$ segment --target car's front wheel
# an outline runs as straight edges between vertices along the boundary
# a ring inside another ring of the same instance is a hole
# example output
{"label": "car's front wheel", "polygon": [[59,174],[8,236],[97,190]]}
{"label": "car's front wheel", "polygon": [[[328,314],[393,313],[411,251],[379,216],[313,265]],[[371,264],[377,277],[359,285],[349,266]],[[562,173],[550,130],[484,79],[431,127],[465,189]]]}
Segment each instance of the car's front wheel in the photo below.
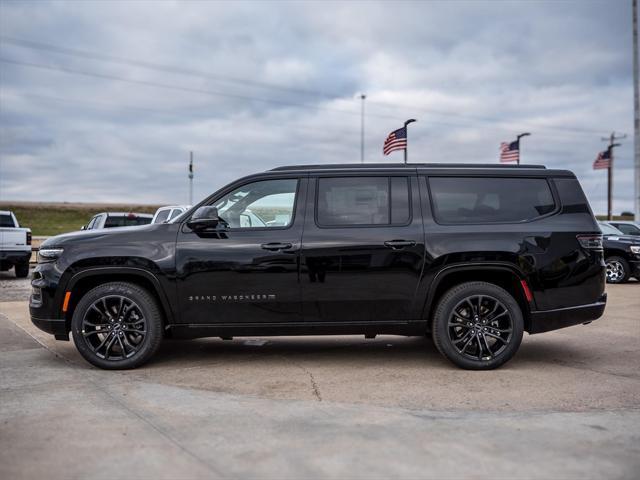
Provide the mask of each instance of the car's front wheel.
{"label": "car's front wheel", "polygon": [[521,344],[524,328],[522,312],[516,300],[504,289],[494,284],[483,282],[468,282],[453,287],[442,296],[435,311],[432,333],[435,345],[444,356],[461,368],[476,370],[486,370],[498,367],[513,357]]}
{"label": "car's front wheel", "polygon": [[105,369],[127,369],[137,367],[148,361],[158,348],[162,338],[162,316],[156,300],[148,291],[138,285],[126,282],[112,282],[97,286],[84,295],[74,310],[72,321],[72,333],[75,345],[82,356],[93,365]]}
{"label": "car's front wheel", "polygon": [[630,268],[628,263],[623,257],[613,256],[606,259],[606,277],[607,283],[617,284],[626,282],[630,275]]}

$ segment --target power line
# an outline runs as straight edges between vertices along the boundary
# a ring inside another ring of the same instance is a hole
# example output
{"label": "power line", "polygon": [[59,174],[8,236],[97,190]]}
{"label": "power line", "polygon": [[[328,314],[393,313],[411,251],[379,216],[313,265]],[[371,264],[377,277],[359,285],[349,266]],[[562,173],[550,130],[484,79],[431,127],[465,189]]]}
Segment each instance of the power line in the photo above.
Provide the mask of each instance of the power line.
{"label": "power line", "polygon": [[[351,115],[355,115],[360,116],[360,112],[343,110],[295,102],[229,93],[188,87],[172,85],[144,80],[140,80],[121,77],[114,75],[93,72],[80,70],[64,67],[45,65],[29,62],[24,62],[0,57],[0,62],[26,67],[62,72],[68,74],[85,76],[109,80],[114,80],[134,84],[207,95],[224,97],[250,101],[255,101],[274,104],[284,106],[292,106],[315,110],[322,110]],[[389,115],[369,114],[368,116],[398,120],[400,118]]]}
{"label": "power line", "polygon": [[208,79],[219,82],[235,84],[241,83],[255,87],[268,89],[279,90],[284,92],[318,96],[329,98],[339,96],[316,91],[291,87],[286,87],[270,83],[251,80],[228,76],[210,74],[212,73],[181,67],[161,64],[111,55],[70,48],[15,38],[3,35],[0,35],[2,42],[26,48],[47,51],[99,61],[105,61],[133,66],[137,66],[148,69],[188,76],[195,76]]}
{"label": "power line", "polygon": [[[233,98],[248,101],[255,101],[283,106],[303,108],[313,110],[333,112],[355,116],[361,116],[359,112],[288,101],[251,96],[234,94],[222,92],[167,84],[149,81],[126,78],[113,75],[55,66],[45,65],[8,59],[0,57],[0,62],[11,64],[24,67],[40,69],[107,80],[111,80],[140,85],[206,95]],[[476,125],[453,123],[425,119],[422,123],[465,128],[477,128]],[[364,116],[401,121],[400,117],[373,113],[368,113]],[[555,132],[556,128],[535,127],[537,130]],[[510,132],[513,127],[499,127],[495,130]],[[574,135],[586,135],[581,132],[569,132]],[[557,137],[566,137],[566,135],[554,135]],[[549,137],[555,136],[546,134]]]}
{"label": "power line", "polygon": [[[268,83],[212,74],[205,72],[174,66],[155,63],[74,49],[0,35],[0,39],[7,43],[26,48],[49,51],[100,61],[104,61],[118,63],[178,74],[206,78],[225,83],[242,83],[256,87],[321,97],[328,99],[339,98],[343,95],[289,87],[284,87]],[[510,126],[517,122],[493,117],[473,115],[431,109],[417,108],[413,105],[390,104],[370,100],[368,104],[382,108],[391,109],[397,111],[410,109],[412,113],[420,113],[461,118],[476,122],[496,123]],[[602,134],[604,130],[591,129],[565,126],[542,126],[534,124],[518,123],[519,128],[529,129],[562,131],[571,133]],[[298,103],[253,97],[249,97],[255,100],[273,103],[285,103],[289,105],[304,106]],[[229,93],[215,92],[219,95],[232,96],[236,98],[247,99],[245,96]],[[437,122],[441,124],[451,126],[471,126],[452,123]],[[396,117],[374,114],[380,118],[389,118],[400,119]],[[311,106],[305,105],[306,109]]]}

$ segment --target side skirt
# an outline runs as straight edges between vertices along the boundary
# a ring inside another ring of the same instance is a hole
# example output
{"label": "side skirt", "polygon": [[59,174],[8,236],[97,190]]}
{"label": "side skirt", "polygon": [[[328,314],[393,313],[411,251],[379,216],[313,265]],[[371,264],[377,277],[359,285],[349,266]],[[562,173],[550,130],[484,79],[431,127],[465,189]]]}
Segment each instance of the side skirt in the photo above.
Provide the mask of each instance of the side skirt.
{"label": "side skirt", "polygon": [[349,335],[360,334],[369,335],[388,334],[408,336],[421,336],[427,333],[427,321],[403,321],[401,322],[354,322],[350,323],[338,322],[312,322],[270,323],[216,324],[173,324],[165,327],[169,337],[188,339],[210,337],[259,336],[287,336],[320,335]]}

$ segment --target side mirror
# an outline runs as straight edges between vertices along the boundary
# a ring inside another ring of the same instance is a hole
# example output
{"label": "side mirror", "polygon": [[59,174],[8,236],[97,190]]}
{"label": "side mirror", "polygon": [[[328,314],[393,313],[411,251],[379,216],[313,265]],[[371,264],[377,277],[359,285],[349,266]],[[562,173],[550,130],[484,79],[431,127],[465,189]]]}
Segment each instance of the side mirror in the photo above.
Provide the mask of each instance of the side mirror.
{"label": "side mirror", "polygon": [[82,225],[80,229],[81,230],[85,230],[87,229],[87,225]]}
{"label": "side mirror", "polygon": [[203,206],[198,208],[187,222],[187,226],[191,229],[195,231],[203,230],[209,228],[215,228],[220,222],[217,208],[212,206]]}

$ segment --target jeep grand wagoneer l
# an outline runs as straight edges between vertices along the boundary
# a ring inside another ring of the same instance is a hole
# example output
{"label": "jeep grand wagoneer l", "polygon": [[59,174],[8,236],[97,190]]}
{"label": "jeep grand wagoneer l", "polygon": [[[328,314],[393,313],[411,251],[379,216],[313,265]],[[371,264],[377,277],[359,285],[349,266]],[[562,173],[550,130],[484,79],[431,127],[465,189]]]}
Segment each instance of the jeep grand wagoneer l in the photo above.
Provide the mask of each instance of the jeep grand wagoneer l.
{"label": "jeep grand wagoneer l", "polygon": [[533,166],[410,164],[287,166],[237,180],[170,222],[131,228],[79,232],[50,238],[41,246],[29,305],[33,324],[65,341],[71,333],[82,356],[96,366],[109,369],[135,368],[150,359],[164,337],[178,338],[326,334],[365,334],[432,335],[438,350],[456,365],[470,369],[493,369],[510,359],[518,350],[524,331],[532,334],[589,322],[602,316],[606,302],[602,236],[576,177],[572,172]]}

